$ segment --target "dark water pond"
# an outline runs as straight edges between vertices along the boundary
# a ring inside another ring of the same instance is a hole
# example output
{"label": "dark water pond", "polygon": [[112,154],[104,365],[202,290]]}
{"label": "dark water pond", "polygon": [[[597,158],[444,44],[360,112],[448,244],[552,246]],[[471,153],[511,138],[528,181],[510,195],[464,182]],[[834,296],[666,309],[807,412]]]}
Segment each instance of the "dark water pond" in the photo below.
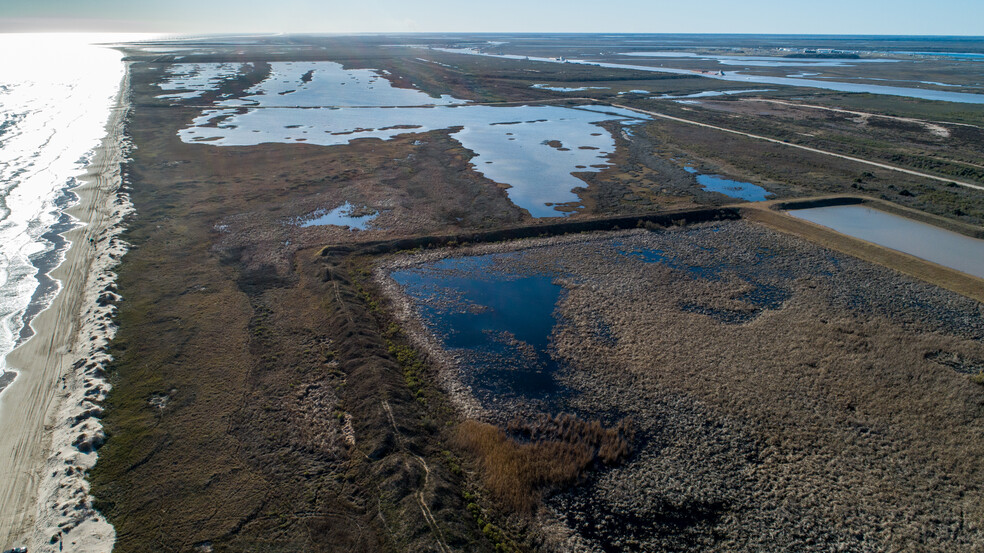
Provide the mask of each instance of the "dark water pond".
{"label": "dark water pond", "polygon": [[545,401],[558,399],[563,392],[553,376],[560,366],[550,355],[550,337],[556,323],[555,310],[564,289],[548,275],[516,274],[497,266],[496,258],[512,254],[494,254],[474,257],[450,258],[409,269],[393,272],[391,276],[417,304],[421,317],[440,338],[445,348],[464,360],[465,381],[484,405],[494,404],[503,397]]}

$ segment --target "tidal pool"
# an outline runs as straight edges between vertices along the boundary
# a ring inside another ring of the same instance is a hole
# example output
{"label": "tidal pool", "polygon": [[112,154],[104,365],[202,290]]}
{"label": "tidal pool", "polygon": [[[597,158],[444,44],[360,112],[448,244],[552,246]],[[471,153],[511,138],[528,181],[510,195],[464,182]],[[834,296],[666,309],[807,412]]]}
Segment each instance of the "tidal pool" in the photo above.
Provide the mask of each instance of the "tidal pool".
{"label": "tidal pool", "polygon": [[370,213],[363,215],[353,215],[356,208],[351,204],[347,202],[336,208],[329,210],[321,209],[299,219],[296,224],[303,228],[315,226],[323,226],[332,225],[346,227],[357,230],[364,230],[370,221],[377,217],[379,213]]}
{"label": "tidal pool", "polygon": [[847,205],[793,210],[787,211],[789,215],[819,224],[839,232],[918,257],[965,273],[984,278],[984,240],[969,237],[928,224],[860,205]]}

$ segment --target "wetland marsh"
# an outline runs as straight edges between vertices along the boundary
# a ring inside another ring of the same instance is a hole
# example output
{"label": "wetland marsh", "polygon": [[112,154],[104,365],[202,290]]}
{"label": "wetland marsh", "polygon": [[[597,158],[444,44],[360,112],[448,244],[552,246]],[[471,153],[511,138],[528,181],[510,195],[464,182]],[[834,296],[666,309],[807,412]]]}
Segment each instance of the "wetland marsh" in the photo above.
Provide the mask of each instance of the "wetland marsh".
{"label": "wetland marsh", "polygon": [[[396,88],[376,70],[345,70],[338,64],[328,62],[296,63],[271,64],[270,76],[238,97],[219,100],[178,133],[183,141],[218,146],[249,146],[270,143],[303,143],[332,147],[363,139],[389,140],[400,135],[449,129],[453,138],[475,154],[475,170],[507,188],[511,200],[535,217],[557,217],[565,214],[552,206],[559,204],[578,204],[578,198],[571,190],[584,184],[573,172],[595,172],[608,166],[608,156],[614,152],[614,139],[609,131],[596,125],[613,119],[630,125],[646,118],[638,113],[606,106],[564,107],[527,105],[506,107],[485,105],[438,107],[468,102],[445,95],[435,99],[415,89]],[[231,67],[228,63],[191,65],[192,82],[171,79],[159,84],[169,90],[194,87],[198,90],[168,95],[163,98],[198,97],[203,87],[214,86]]]}
{"label": "wetland marsh", "polygon": [[[481,401],[482,419],[503,424],[518,416],[528,420],[564,412],[611,425],[628,416],[635,422],[638,450],[625,465],[603,470],[572,489],[548,495],[547,506],[573,533],[566,544],[603,552],[618,544],[631,550],[752,551],[768,548],[890,547],[899,540],[920,542],[925,550],[973,550],[984,529],[958,522],[978,508],[978,471],[972,436],[984,425],[984,413],[976,406],[984,388],[941,360],[984,361],[981,304],[878,267],[748,223],[728,222],[661,231],[635,231],[527,241],[454,252],[452,257],[411,266],[413,256],[400,260],[391,276],[410,298],[423,329],[452,354],[445,368]],[[551,387],[521,388],[497,371],[519,378],[542,374],[540,366],[550,369]],[[941,470],[954,477],[944,483],[936,479]],[[936,520],[950,521],[941,534]],[[917,379],[919,387],[901,385]]]}
{"label": "wetland marsh", "polygon": [[[984,544],[979,435],[984,426],[984,322],[978,279],[961,274],[964,296],[932,285],[959,273],[936,265],[923,282],[890,269],[925,263],[787,216],[771,207],[848,196],[961,228],[980,229],[984,108],[974,104],[783,85],[761,88],[700,73],[732,68],[772,77],[875,84],[977,94],[961,60],[898,56],[899,61],[773,59],[788,38],[534,35],[279,36],[206,38],[125,46],[132,101],[125,128],[134,148],[119,170],[136,212],[127,219],[127,252],[110,303],[118,309],[107,377],[113,384],[100,413],[108,437],[88,478],[95,505],[116,529],[118,553],[158,550],[235,551],[758,551],[765,550],[976,551]],[[691,51],[666,73],[650,70],[672,58],[638,56],[629,68],[622,52]],[[816,38],[812,48],[847,49],[857,38]],[[721,66],[722,55],[775,65]],[[881,50],[930,50],[913,40]],[[976,51],[971,41],[951,44],[955,51]],[[462,55],[463,48],[502,56]]]}

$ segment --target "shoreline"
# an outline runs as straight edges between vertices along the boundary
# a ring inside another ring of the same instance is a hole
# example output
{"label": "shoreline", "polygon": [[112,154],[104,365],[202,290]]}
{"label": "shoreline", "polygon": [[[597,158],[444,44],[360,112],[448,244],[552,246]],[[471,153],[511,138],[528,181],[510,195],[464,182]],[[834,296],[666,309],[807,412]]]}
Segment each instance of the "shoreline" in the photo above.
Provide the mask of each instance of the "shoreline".
{"label": "shoreline", "polygon": [[79,552],[110,552],[116,539],[113,527],[94,509],[85,475],[97,460],[95,451],[105,438],[98,419],[102,412],[99,405],[110,387],[104,379],[104,366],[110,359],[104,349],[116,331],[112,323],[115,275],[110,270],[127,250],[120,238],[123,218],[133,209],[122,190],[121,165],[125,160],[124,130],[129,97],[129,70],[127,66],[105,127],[106,132],[77,188],[72,189],[79,201],[66,211],[81,224],[62,235],[72,242],[62,263],[49,274],[63,286],[50,305],[33,319],[34,336],[7,355],[7,365],[18,374],[0,397],[0,420],[5,421],[5,431],[0,433],[0,472],[6,476],[0,483],[0,547],[27,546],[31,552],[57,551],[62,543]]}

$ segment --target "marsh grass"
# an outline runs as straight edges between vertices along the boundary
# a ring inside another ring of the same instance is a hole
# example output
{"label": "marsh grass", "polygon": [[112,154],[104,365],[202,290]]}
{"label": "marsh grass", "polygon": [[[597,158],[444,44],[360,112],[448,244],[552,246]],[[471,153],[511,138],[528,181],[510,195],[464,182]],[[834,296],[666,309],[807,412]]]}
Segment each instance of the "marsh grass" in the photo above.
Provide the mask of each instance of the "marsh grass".
{"label": "marsh grass", "polygon": [[631,454],[634,435],[633,422],[626,418],[613,427],[607,428],[597,421],[584,421],[572,415],[562,414],[555,417],[545,417],[533,423],[517,420],[509,424],[507,430],[480,421],[469,419],[459,424],[454,439],[455,445],[477,460],[484,485],[495,498],[508,508],[521,513],[529,513],[539,501],[542,492],[572,484],[582,477],[591,467],[616,465]]}

